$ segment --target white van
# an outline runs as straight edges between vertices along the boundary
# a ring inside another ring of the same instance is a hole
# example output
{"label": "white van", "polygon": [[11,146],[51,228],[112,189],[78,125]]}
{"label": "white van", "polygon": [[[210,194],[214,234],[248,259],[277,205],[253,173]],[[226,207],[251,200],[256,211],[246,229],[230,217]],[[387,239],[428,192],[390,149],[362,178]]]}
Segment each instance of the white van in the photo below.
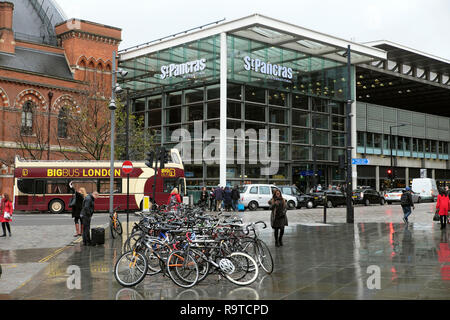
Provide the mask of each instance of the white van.
{"label": "white van", "polygon": [[438,195],[438,191],[437,187],[436,182],[434,179],[426,178],[416,178],[418,179],[413,179],[412,187],[412,191],[413,191],[420,194],[421,201],[422,200],[427,200],[436,201]]}
{"label": "white van", "polygon": [[[272,198],[273,190],[277,189],[281,191],[277,186],[268,184],[252,184],[250,185],[245,185],[240,188],[241,200],[240,198],[242,204],[251,211],[255,211],[259,208],[270,208],[268,203]],[[288,209],[292,210],[297,207],[297,198],[293,196],[282,193],[283,198],[285,198],[287,202]]]}

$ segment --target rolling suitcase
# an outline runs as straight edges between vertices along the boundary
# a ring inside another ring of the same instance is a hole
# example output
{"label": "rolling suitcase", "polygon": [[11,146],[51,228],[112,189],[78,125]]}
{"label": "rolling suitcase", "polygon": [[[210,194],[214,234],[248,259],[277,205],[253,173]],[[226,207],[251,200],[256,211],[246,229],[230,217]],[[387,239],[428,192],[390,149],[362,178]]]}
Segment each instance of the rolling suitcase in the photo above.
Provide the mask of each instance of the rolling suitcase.
{"label": "rolling suitcase", "polygon": [[91,236],[92,244],[97,245],[103,245],[105,242],[105,229],[103,228],[94,228],[92,229],[91,230]]}

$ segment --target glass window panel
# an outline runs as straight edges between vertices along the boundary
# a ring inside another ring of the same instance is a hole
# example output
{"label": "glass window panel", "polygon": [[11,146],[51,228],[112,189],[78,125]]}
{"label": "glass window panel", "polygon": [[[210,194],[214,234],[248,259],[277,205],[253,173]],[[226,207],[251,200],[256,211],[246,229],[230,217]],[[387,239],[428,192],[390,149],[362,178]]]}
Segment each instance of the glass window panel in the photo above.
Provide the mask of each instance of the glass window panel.
{"label": "glass window panel", "polygon": [[309,127],[310,121],[310,115],[309,113],[293,110],[292,113],[292,124],[296,126]]}
{"label": "glass window panel", "polygon": [[[165,136],[165,142],[172,142],[172,135],[174,131],[181,128],[180,126],[169,126],[164,128]],[[168,147],[168,146],[169,145],[165,146]]]}
{"label": "glass window panel", "polygon": [[148,108],[149,110],[162,108],[162,96],[160,95],[156,96],[150,97],[148,99]]}
{"label": "glass window panel", "polygon": [[143,99],[136,99],[134,102],[134,112],[141,112],[145,111],[145,98],[141,98]]}
{"label": "glass window panel", "polygon": [[203,104],[198,104],[194,105],[187,106],[188,112],[187,120],[190,121],[195,121],[202,120],[204,119],[204,115],[203,108],[204,108]]}
{"label": "glass window panel", "polygon": [[262,88],[253,87],[249,86],[246,86],[245,89],[245,97],[246,101],[256,102],[261,103],[266,103],[266,99],[265,94],[266,94],[266,90]]}
{"label": "glass window panel", "polygon": [[182,103],[182,93],[180,90],[179,92],[175,92],[171,93],[168,94],[167,102],[167,106],[172,106],[181,105]]}
{"label": "glass window panel", "polygon": [[266,107],[257,105],[246,104],[245,107],[245,119],[248,120],[264,122],[266,121],[265,112]]}
{"label": "glass window panel", "polygon": [[333,149],[332,152],[332,161],[339,161],[339,156],[345,156],[345,150],[343,149]]}
{"label": "glass window panel", "polygon": [[220,85],[212,85],[207,87],[207,98],[208,100],[219,99],[220,97]]}
{"label": "glass window panel", "polygon": [[431,148],[430,148],[432,153],[437,153],[437,148],[436,141],[431,141]]}
{"label": "glass window panel", "polygon": [[310,139],[309,137],[310,135],[310,130],[307,129],[295,128],[293,126],[292,131],[292,143],[310,144]]}
{"label": "glass window panel", "polygon": [[273,123],[286,124],[287,124],[287,119],[286,115],[287,111],[284,109],[270,108],[269,113],[269,122]]}
{"label": "glass window panel", "polygon": [[[332,132],[332,145],[336,147],[345,147],[346,145],[346,134]],[[360,145],[360,136],[361,132],[358,132],[358,146],[363,147],[364,147],[364,145]]]}
{"label": "glass window panel", "polygon": [[170,124],[181,123],[181,107],[174,107],[176,108],[171,108],[166,110],[166,124]]}
{"label": "glass window panel", "polygon": [[329,160],[329,149],[327,148],[314,148],[313,152],[315,152],[316,158],[316,160]]}
{"label": "glass window panel", "polygon": [[270,129],[269,136],[271,140],[273,140],[272,135],[272,130],[278,130],[278,135],[279,133],[278,140],[280,142],[287,142],[288,140],[288,128],[286,127],[281,127],[269,126],[269,131]]}
{"label": "glass window panel", "polygon": [[198,102],[202,102],[204,99],[204,89],[202,88],[195,88],[197,89],[193,89],[187,90],[185,92],[185,103],[188,104]]}
{"label": "glass window panel", "polygon": [[343,103],[332,101],[330,101],[331,111],[334,114],[341,115],[345,115],[345,104]]}
{"label": "glass window panel", "polygon": [[310,160],[310,152],[311,148],[302,146],[292,145],[292,160]]}
{"label": "glass window panel", "polygon": [[270,105],[287,106],[287,93],[277,91],[269,90],[269,94],[268,98],[269,100],[268,102]]}
{"label": "glass window panel", "polygon": [[209,102],[207,108],[207,118],[210,119],[220,118],[220,103],[218,102]]}
{"label": "glass window panel", "polygon": [[161,126],[162,122],[162,111],[160,110],[156,110],[148,112],[148,124],[150,127],[157,126]]}
{"label": "glass window panel", "polygon": [[207,178],[219,178],[220,176],[220,167],[218,166],[207,166]]}
{"label": "glass window panel", "polygon": [[418,139],[418,151],[420,152],[424,152],[424,140],[422,139]]}
{"label": "glass window panel", "polygon": [[309,110],[308,97],[306,96],[301,95],[297,94],[293,94],[292,97],[292,107],[296,109],[298,109]]}
{"label": "glass window panel", "polygon": [[314,133],[312,136],[313,140],[313,144],[327,146],[329,145],[329,132],[325,131],[314,131]]}
{"label": "glass window panel", "polygon": [[[238,84],[229,83],[227,87],[227,94],[229,99],[242,100],[242,86]],[[220,94],[219,95],[220,97]]]}
{"label": "glass window panel", "polygon": [[313,111],[328,113],[329,111],[329,100],[326,100],[318,98],[312,98],[312,107]]}
{"label": "glass window panel", "polygon": [[259,130],[263,129],[267,129],[266,128],[265,124],[249,123],[246,122],[245,125],[245,130],[251,130],[251,129],[255,130],[258,137],[259,137]]}
{"label": "glass window panel", "polygon": [[381,149],[381,143],[382,145],[381,138],[381,134],[374,134],[374,148]]}
{"label": "glass window panel", "polygon": [[345,131],[346,128],[345,127],[346,119],[343,117],[333,116],[332,119],[332,130],[339,131]]}
{"label": "glass window panel", "polygon": [[328,115],[320,114],[313,114],[313,127],[317,129],[329,129],[329,117]]}
{"label": "glass window panel", "polygon": [[228,101],[227,114],[228,118],[241,119],[241,103],[236,102]]}
{"label": "glass window panel", "polygon": [[369,148],[373,148],[373,134],[371,133],[367,133],[366,136],[367,141],[367,145],[365,145]]}

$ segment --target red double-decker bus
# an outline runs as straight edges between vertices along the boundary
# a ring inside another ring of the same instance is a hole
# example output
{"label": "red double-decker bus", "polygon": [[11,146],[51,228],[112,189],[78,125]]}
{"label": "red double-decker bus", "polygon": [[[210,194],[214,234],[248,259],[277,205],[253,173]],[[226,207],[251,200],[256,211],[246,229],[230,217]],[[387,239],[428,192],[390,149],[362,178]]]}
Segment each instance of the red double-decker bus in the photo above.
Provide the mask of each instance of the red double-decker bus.
{"label": "red double-decker bus", "polygon": [[[84,187],[88,193],[96,191],[101,195],[95,202],[95,211],[109,211],[110,177],[110,163],[105,161],[29,161],[16,158],[15,167],[14,200],[14,210],[29,212],[48,212],[59,214],[70,210],[69,203],[73,192],[68,184],[73,183],[74,188]],[[165,169],[158,169],[155,197],[156,203],[161,204],[167,203],[170,192],[176,187],[179,191],[181,196],[185,195],[186,185],[183,162],[177,149],[171,149],[170,153],[169,162],[165,164]],[[153,197],[154,169],[148,168],[144,162],[133,162],[133,170],[130,174],[129,206],[130,210],[141,210],[144,196]],[[127,175],[122,172],[122,163],[116,162],[114,172],[114,207],[120,207],[123,212],[127,206]]]}

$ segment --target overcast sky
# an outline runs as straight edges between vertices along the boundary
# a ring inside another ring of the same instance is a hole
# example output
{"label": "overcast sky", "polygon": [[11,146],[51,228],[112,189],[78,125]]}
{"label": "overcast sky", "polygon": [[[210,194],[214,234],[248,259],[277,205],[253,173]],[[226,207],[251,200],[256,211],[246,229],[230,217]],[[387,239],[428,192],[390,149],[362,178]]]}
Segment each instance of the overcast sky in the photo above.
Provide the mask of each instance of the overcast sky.
{"label": "overcast sky", "polygon": [[222,19],[231,20],[257,13],[341,38],[358,42],[365,42],[379,40],[388,40],[405,46],[450,60],[450,0],[331,0],[248,0],[125,0],[56,0],[69,18],[77,18],[96,22],[121,28],[123,41],[119,49],[123,49]]}

